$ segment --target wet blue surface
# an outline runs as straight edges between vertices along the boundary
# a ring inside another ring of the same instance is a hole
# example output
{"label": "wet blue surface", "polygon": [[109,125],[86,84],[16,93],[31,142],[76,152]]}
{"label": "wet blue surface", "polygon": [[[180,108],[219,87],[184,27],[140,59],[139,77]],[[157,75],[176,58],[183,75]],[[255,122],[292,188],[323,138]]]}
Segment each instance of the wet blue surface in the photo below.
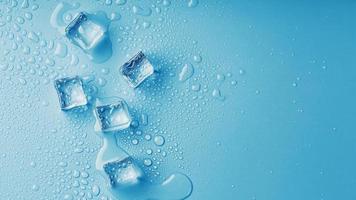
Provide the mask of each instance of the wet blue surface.
{"label": "wet blue surface", "polygon": [[[354,124],[356,111],[356,97],[353,93],[356,88],[356,49],[355,45],[356,25],[355,17],[356,3],[350,0],[332,1],[269,1],[201,1],[196,5],[195,1],[80,1],[65,16],[63,21],[68,23],[78,11],[94,12],[103,10],[112,20],[109,30],[113,50],[111,58],[103,63],[93,63],[84,52],[65,38],[56,27],[51,26],[50,17],[60,1],[28,0],[0,0],[0,195],[0,199],[115,199],[107,187],[108,183],[95,168],[95,160],[101,145],[101,138],[94,130],[93,104],[82,110],[67,112],[61,111],[53,84],[55,78],[70,76],[93,76],[98,97],[117,96],[126,99],[135,122],[129,129],[116,133],[117,143],[137,161],[150,181],[157,184],[175,172],[184,173],[192,180],[194,190],[189,199],[197,200],[224,199],[314,199],[355,199],[356,173]],[[136,89],[131,88],[120,73],[120,67],[140,50],[143,50],[157,72]],[[184,73],[187,80],[179,80],[183,68],[192,65]]]}

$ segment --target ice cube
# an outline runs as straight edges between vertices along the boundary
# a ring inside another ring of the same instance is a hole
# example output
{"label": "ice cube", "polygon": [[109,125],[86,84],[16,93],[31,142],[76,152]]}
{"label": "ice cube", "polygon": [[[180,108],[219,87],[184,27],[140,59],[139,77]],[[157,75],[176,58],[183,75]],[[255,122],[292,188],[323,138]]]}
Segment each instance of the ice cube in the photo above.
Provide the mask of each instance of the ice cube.
{"label": "ice cube", "polygon": [[132,157],[128,157],[123,160],[112,162],[106,163],[104,166],[104,170],[110,181],[110,185],[113,187],[124,187],[133,186],[139,184],[141,179],[143,178],[143,173],[142,171],[137,165],[134,161]]}
{"label": "ice cube", "polygon": [[88,14],[84,12],[80,12],[70,24],[66,27],[65,31],[66,33],[66,37],[73,43],[81,48],[86,51],[88,51],[95,47],[103,40],[106,33],[106,28],[101,25],[101,24],[96,22],[96,21],[91,20],[91,19]]}
{"label": "ice cube", "polygon": [[127,62],[123,64],[121,68],[121,72],[126,80],[127,80],[130,86],[134,88],[138,87],[144,80],[154,73],[154,69],[152,65],[146,57],[142,51],[140,51],[132,58]]}
{"label": "ice cube", "polygon": [[126,103],[123,99],[115,97],[110,97],[112,98],[98,99],[96,102],[94,113],[96,117],[96,121],[95,128],[96,131],[101,131],[105,132],[112,131],[116,131],[125,129],[129,127],[132,120],[128,110],[128,107]]}
{"label": "ice cube", "polygon": [[80,77],[77,76],[73,77],[68,77],[54,80],[54,85],[58,95],[59,99],[60,106],[62,110],[68,110],[77,107],[86,105],[88,102],[85,92],[84,92],[82,80]]}

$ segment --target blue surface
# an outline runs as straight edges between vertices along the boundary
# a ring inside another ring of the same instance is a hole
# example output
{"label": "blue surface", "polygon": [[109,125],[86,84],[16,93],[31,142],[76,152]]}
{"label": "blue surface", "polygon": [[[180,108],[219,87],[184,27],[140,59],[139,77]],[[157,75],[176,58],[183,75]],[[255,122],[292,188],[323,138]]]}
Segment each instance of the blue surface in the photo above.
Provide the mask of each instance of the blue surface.
{"label": "blue surface", "polygon": [[[101,139],[94,131],[94,117],[90,106],[85,110],[73,112],[61,111],[53,84],[55,78],[68,75],[95,76],[99,97],[118,96],[126,100],[135,119],[139,122],[141,114],[148,114],[148,125],[141,125],[117,134],[118,144],[142,164],[145,159],[151,159],[154,163],[149,167],[142,165],[146,174],[155,182],[159,182],[172,173],[177,171],[187,174],[193,182],[194,190],[189,199],[197,200],[224,199],[269,199],[273,200],[356,199],[355,145],[356,82],[356,23],[355,19],[356,2],[351,0],[331,1],[200,1],[196,7],[189,7],[189,1],[129,1],[121,5],[108,1],[81,1],[79,8],[70,12],[104,10],[109,16],[115,11],[121,18],[112,22],[109,31],[113,46],[113,55],[106,63],[93,63],[83,51],[73,45],[50,24],[50,17],[59,1],[31,0],[0,0],[0,199],[74,199],[87,198],[100,199],[113,198],[107,189],[105,181],[95,168],[95,158],[101,146]],[[134,91],[120,75],[120,66],[139,51],[143,50],[158,72]],[[179,81],[179,74],[185,63],[191,63],[194,67],[194,74],[185,82]],[[157,135],[165,136],[164,146],[156,146],[153,138]],[[67,52],[56,52],[57,44],[67,45]]]}

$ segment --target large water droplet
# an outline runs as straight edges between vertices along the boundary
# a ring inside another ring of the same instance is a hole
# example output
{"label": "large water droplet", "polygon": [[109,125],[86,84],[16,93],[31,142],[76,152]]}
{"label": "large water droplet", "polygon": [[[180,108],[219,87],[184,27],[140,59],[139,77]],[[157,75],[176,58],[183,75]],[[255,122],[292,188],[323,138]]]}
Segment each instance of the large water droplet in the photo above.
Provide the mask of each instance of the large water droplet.
{"label": "large water droplet", "polygon": [[158,146],[162,146],[165,142],[165,138],[163,137],[164,136],[158,135],[154,137],[154,143]]}
{"label": "large water droplet", "polygon": [[150,16],[152,12],[153,11],[149,8],[143,8],[137,5],[134,5],[132,8],[133,13],[137,15],[146,16]]}
{"label": "large water droplet", "polygon": [[189,79],[194,74],[194,70],[193,66],[189,63],[186,63],[183,67],[180,73],[179,74],[179,79],[182,83],[183,82]]}

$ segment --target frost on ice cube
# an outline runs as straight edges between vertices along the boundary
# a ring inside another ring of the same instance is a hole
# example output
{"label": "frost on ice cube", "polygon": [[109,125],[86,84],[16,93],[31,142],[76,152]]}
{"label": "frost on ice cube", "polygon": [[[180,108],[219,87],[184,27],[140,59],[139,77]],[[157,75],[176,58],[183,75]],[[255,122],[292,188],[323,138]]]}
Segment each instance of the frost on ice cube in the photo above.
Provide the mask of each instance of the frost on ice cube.
{"label": "frost on ice cube", "polygon": [[87,13],[83,12],[80,12],[71,23],[67,26],[65,31],[67,37],[70,41],[84,50],[89,50],[95,47],[99,43],[103,40],[104,37],[106,32],[105,27],[104,28],[101,24],[94,22],[96,21],[91,20]]}
{"label": "frost on ice cube", "polygon": [[114,97],[110,97],[112,98],[98,99],[96,102],[94,113],[96,117],[95,131],[100,131],[106,132],[110,131],[116,131],[125,129],[129,127],[132,120],[128,110],[128,107],[126,103],[123,99]]}
{"label": "frost on ice cube", "polygon": [[140,180],[143,176],[143,172],[142,171],[137,165],[134,161],[132,157],[128,157],[123,160],[112,162],[106,163],[104,166],[104,170],[110,181],[110,185],[113,187],[124,187],[131,186],[139,184]]}
{"label": "frost on ice cube", "polygon": [[68,110],[77,107],[86,105],[88,102],[85,92],[84,92],[82,80],[80,77],[76,76],[74,77],[68,77],[55,80],[54,85],[58,95],[59,99],[60,106],[62,110]]}
{"label": "frost on ice cube", "polygon": [[145,79],[154,73],[154,69],[152,65],[146,57],[142,51],[140,51],[132,58],[121,67],[121,72],[125,79],[128,81],[129,85],[135,88],[141,84]]}

